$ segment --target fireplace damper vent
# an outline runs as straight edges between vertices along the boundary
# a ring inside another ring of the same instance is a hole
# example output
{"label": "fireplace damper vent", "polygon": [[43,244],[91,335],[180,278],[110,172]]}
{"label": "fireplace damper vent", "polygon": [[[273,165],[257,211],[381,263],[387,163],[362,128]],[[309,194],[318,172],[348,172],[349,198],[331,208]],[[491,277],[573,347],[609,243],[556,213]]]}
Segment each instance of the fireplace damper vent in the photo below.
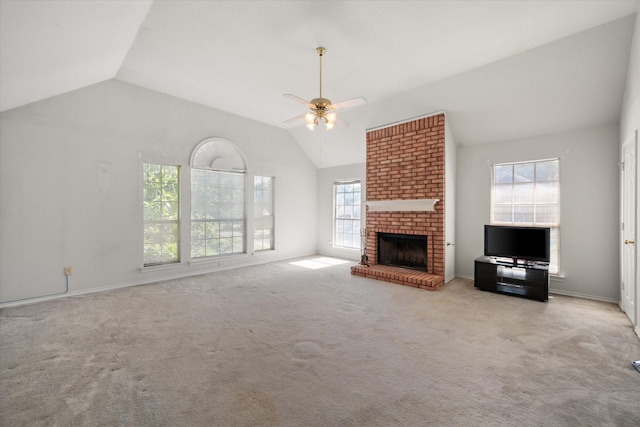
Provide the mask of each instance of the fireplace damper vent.
{"label": "fireplace damper vent", "polygon": [[378,241],[378,264],[403,267],[423,271],[428,271],[427,262],[428,255],[427,250],[427,236],[421,235],[414,235],[387,233],[377,233]]}

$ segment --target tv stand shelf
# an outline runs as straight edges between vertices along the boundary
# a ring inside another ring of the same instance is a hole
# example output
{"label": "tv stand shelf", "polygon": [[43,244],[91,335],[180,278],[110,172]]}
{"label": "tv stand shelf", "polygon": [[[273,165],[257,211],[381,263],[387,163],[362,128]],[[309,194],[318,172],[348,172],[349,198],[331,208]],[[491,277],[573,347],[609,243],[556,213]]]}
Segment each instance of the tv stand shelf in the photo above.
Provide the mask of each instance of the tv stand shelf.
{"label": "tv stand shelf", "polygon": [[548,286],[549,282],[548,265],[533,263],[520,263],[506,262],[490,257],[483,256],[475,259],[474,282],[474,286],[482,290],[533,299],[544,302],[548,300]]}

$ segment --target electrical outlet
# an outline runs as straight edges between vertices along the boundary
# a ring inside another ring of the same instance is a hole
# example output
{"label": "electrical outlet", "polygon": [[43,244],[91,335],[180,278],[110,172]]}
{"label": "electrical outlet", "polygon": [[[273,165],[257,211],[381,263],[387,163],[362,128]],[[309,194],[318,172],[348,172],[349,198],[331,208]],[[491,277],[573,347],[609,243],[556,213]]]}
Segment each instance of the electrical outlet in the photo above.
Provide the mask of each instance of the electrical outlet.
{"label": "electrical outlet", "polygon": [[72,275],[72,267],[70,266],[66,266],[64,270],[65,270],[65,275],[68,276]]}

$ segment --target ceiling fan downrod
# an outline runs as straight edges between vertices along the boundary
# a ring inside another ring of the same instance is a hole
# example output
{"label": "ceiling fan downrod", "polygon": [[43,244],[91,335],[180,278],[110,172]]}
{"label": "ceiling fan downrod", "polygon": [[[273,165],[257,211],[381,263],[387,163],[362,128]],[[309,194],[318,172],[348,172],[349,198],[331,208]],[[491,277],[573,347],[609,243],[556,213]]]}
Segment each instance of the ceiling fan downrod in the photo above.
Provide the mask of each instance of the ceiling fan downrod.
{"label": "ceiling fan downrod", "polygon": [[322,98],[322,59],[325,53],[326,53],[326,49],[323,47],[319,47],[315,49],[317,54],[318,54],[319,58],[319,77],[320,75],[319,82],[319,98]]}
{"label": "ceiling fan downrod", "polygon": [[326,48],[322,47],[316,48],[316,52],[319,57],[319,97],[311,100],[310,103],[314,105],[313,109],[316,113],[318,118],[324,118],[327,108],[332,104],[329,99],[323,98],[322,93],[322,58],[326,52]]}

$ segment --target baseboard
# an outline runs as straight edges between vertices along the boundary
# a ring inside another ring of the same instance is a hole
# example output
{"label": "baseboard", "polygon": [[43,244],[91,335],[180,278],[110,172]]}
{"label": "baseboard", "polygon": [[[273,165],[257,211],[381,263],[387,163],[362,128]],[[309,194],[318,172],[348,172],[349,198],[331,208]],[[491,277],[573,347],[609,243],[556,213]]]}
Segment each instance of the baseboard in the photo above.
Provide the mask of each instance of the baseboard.
{"label": "baseboard", "polygon": [[24,305],[48,301],[71,297],[114,290],[124,288],[168,281],[203,274],[240,267],[239,265],[232,267],[217,267],[214,269],[206,269],[195,272],[184,272],[177,274],[151,278],[141,280],[91,288],[67,292],[58,294],[39,297],[34,297],[1,303],[0,308],[14,307]]}
{"label": "baseboard", "polygon": [[[0,303],[0,308],[12,307],[63,298],[101,292],[129,287],[156,283],[220,271],[269,263],[271,262],[284,261],[289,258],[279,259],[271,259],[257,260],[253,258],[254,262],[238,265],[230,265],[222,267],[218,266],[203,270],[181,272],[176,274],[111,285],[104,286],[39,297],[24,298],[25,299]],[[618,300],[561,290],[550,289],[548,293],[598,301],[619,304]],[[446,279],[446,283],[456,278],[474,280],[473,276],[459,275],[455,275]],[[636,333],[640,338],[640,326],[635,328]],[[299,257],[312,256],[317,254],[300,255]]]}
{"label": "baseboard", "polygon": [[548,293],[553,294],[567,296],[585,299],[603,302],[618,304],[618,299],[612,299],[599,296],[595,296],[591,295],[568,291],[563,290],[559,290],[550,288]]}
{"label": "baseboard", "polygon": [[328,248],[324,250],[321,250],[316,254],[325,256],[339,258],[359,262],[361,259],[361,253],[359,249],[354,249],[356,250],[351,249],[333,248]]}
{"label": "baseboard", "polygon": [[[618,304],[619,302],[618,300],[597,296],[561,290],[550,288],[549,291],[550,294],[562,295],[567,296],[597,301]],[[461,278],[465,279],[474,280],[473,276],[460,275],[456,275],[457,278]]]}
{"label": "baseboard", "polygon": [[128,282],[85,289],[37,297],[29,297],[22,299],[0,303],[0,308],[6,308],[71,297],[131,287],[163,282],[173,280],[221,271],[264,264],[272,262],[285,261],[288,259],[296,259],[300,257],[312,256],[317,254],[302,255],[291,258],[276,259],[266,258],[259,260],[253,258],[251,263],[222,266],[217,266],[206,269],[202,269],[195,271],[183,271],[179,273],[158,277],[149,278]]}

